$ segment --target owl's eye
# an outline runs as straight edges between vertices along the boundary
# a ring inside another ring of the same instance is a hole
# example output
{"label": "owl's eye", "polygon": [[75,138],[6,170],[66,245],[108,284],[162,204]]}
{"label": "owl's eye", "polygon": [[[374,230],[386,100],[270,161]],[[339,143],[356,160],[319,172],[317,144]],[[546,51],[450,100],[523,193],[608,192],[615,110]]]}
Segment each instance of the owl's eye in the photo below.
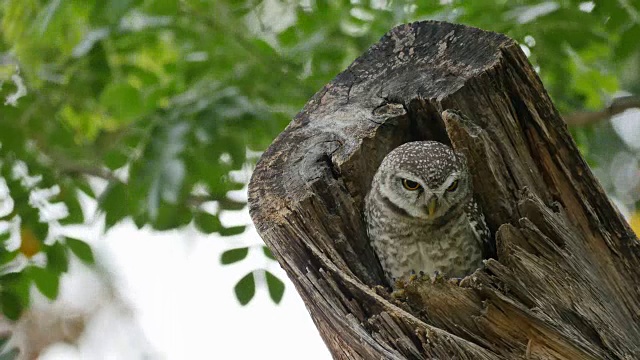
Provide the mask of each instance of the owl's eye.
{"label": "owl's eye", "polygon": [[446,190],[450,192],[452,192],[456,190],[458,186],[458,180],[454,180],[447,188]]}
{"label": "owl's eye", "polygon": [[402,183],[404,188],[408,190],[413,191],[417,190],[421,188],[421,185],[418,183],[417,182],[406,179],[402,179]]}

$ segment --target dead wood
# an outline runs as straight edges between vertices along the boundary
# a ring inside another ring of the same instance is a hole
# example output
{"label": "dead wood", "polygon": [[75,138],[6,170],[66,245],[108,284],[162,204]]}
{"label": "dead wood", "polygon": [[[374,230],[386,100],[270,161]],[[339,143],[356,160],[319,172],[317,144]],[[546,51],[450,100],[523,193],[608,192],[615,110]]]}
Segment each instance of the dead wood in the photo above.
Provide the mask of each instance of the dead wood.
{"label": "dead wood", "polygon": [[[250,185],[250,209],[255,226],[301,294],[325,342],[336,359],[640,359],[640,250],[638,240],[609,200],[581,156],[564,123],[517,43],[505,36],[465,26],[438,22],[419,22],[395,28],[315,95],[266,151],[255,169]],[[386,153],[403,142],[427,139],[444,141],[465,154],[473,172],[474,187],[496,240],[497,257],[486,261],[485,267],[459,282],[442,279],[422,279],[409,283],[398,297],[389,297],[379,264],[368,243],[362,216],[363,202],[376,168]]]}

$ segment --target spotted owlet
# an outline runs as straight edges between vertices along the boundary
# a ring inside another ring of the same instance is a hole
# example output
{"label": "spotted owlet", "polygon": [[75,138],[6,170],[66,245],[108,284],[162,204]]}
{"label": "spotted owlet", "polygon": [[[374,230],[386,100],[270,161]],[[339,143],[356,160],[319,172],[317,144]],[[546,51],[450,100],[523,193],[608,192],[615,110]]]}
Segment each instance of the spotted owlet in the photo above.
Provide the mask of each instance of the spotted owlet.
{"label": "spotted owlet", "polygon": [[403,144],[389,153],[382,162],[373,179],[371,189],[366,198],[365,215],[370,240],[390,283],[408,273],[422,271],[428,274],[439,272],[450,277],[464,277],[481,266],[483,257],[490,251],[490,234],[483,215],[474,199],[470,174],[463,156],[454,152],[450,147],[435,141],[417,141]]}

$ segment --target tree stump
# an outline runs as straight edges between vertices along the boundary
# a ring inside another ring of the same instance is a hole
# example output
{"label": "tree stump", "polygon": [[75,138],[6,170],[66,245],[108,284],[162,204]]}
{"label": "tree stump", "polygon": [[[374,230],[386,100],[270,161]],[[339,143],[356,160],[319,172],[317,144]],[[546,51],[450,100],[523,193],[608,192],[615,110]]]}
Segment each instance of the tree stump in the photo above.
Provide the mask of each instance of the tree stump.
{"label": "tree stump", "polygon": [[[640,243],[608,198],[586,164],[531,65],[516,42],[503,35],[460,25],[429,21],[397,26],[314,96],[260,158],[250,184],[250,212],[259,233],[267,243],[301,295],[323,339],[335,359],[640,359]],[[465,154],[472,170],[474,189],[496,242],[497,255],[463,281],[418,279],[407,284],[398,296],[390,296],[379,263],[368,242],[363,219],[363,202],[374,173],[384,156],[396,146],[413,140],[439,140]]]}

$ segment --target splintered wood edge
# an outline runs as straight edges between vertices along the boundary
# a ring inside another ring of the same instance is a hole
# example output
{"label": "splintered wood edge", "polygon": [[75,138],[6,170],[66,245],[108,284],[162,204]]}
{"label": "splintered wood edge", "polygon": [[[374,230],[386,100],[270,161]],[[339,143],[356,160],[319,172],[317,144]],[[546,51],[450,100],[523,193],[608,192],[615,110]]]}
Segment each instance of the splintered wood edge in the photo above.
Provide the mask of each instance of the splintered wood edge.
{"label": "splintered wood edge", "polygon": [[[526,123],[514,124],[521,131],[539,131],[542,136],[553,136],[560,153],[542,159],[553,159],[558,156],[569,162],[542,163],[548,172],[559,167],[570,181],[587,180],[578,186],[581,194],[597,193],[595,204],[602,206],[604,195],[585,163],[577,154],[575,146],[537,77],[514,41],[503,36],[468,27],[434,22],[424,22],[400,26],[394,29],[311,99],[302,111],[264,154],[257,166],[249,186],[249,200],[251,215],[260,234],[270,246],[277,249],[274,253],[296,285],[316,322],[326,342],[337,341],[328,331],[345,330],[344,326],[356,326],[354,336],[362,341],[370,334],[369,344],[379,343],[378,354],[400,351],[408,356],[414,353],[413,347],[397,336],[393,350],[389,349],[389,335],[366,332],[353,321],[372,311],[364,308],[335,308],[337,303],[346,304],[341,285],[359,299],[367,298],[379,307],[368,320],[394,333],[398,330],[393,324],[379,323],[394,318],[413,327],[424,348],[425,353],[443,355],[439,351],[462,351],[483,358],[495,358],[495,354],[448,332],[428,325],[378,295],[362,282],[362,269],[353,273],[325,239],[315,246],[310,234],[282,231],[296,222],[303,232],[305,219],[297,216],[301,204],[313,204],[316,190],[328,182],[345,192],[335,196],[353,196],[357,202],[366,179],[355,180],[344,177],[365,167],[360,159],[367,156],[381,158],[373,145],[378,138],[400,136],[392,132],[381,136],[381,130],[405,127],[412,130],[415,136],[427,133],[431,136],[442,136],[445,126],[453,145],[471,146],[471,151],[488,151],[478,147],[490,140],[476,113],[479,109],[472,107],[463,112],[475,116],[471,123],[460,128],[460,119],[446,112],[450,105],[460,104],[470,86],[481,83],[480,78],[509,62],[517,69],[511,76],[530,80],[521,91],[529,92],[544,103],[541,107],[522,104],[546,119],[547,124],[536,119],[537,129]],[[436,91],[437,82],[421,82],[408,76],[422,76],[419,68],[395,74],[408,81],[388,81],[380,87],[376,82],[389,77],[396,65],[400,68],[418,52],[427,50],[416,45],[416,35],[420,29],[442,35],[435,47],[438,53],[429,58],[430,66],[443,66],[436,61],[454,47],[459,36],[467,36],[470,44],[475,40],[493,37],[492,48],[484,53],[490,60],[478,67],[447,64],[454,79]],[[496,186],[510,200],[494,206],[493,229],[500,237],[525,244],[517,249],[511,244],[501,250],[505,253],[533,250],[519,228],[524,223],[515,221],[515,226],[504,220],[524,210],[516,205],[520,198],[513,188]],[[574,213],[572,220],[582,224],[582,230],[594,230],[584,223],[591,217],[613,220],[609,228],[630,237],[615,210],[591,209],[592,205],[575,203],[587,207],[587,218],[580,218]],[[526,176],[518,179],[549,203],[559,194],[547,191],[548,182],[558,180]],[[335,329],[323,313],[327,311],[360,314]],[[537,352],[543,353],[544,338],[530,337],[522,344],[522,352],[534,357]],[[591,358],[602,354],[599,350],[568,342],[566,353]],[[493,172],[515,159],[502,147],[497,150]],[[444,122],[441,130],[420,128],[431,119],[439,119]],[[497,275],[505,267],[493,259],[486,264]],[[335,356],[349,358],[356,353],[331,349]],[[486,289],[481,292],[497,301],[503,295]],[[608,246],[619,252],[634,246],[627,243],[622,250],[609,240]],[[480,273],[479,278],[488,283],[494,280]],[[530,151],[531,143],[515,145]],[[388,63],[376,61],[378,57],[389,58]],[[628,270],[633,261],[620,265]],[[458,344],[447,350],[449,341]],[[416,124],[407,114],[420,119]],[[540,165],[540,158],[528,162]],[[529,312],[522,315],[536,321]],[[503,349],[513,356],[515,349]],[[430,91],[440,95],[429,98]],[[313,291],[323,293],[319,298]],[[573,165],[578,169],[566,169]]]}

